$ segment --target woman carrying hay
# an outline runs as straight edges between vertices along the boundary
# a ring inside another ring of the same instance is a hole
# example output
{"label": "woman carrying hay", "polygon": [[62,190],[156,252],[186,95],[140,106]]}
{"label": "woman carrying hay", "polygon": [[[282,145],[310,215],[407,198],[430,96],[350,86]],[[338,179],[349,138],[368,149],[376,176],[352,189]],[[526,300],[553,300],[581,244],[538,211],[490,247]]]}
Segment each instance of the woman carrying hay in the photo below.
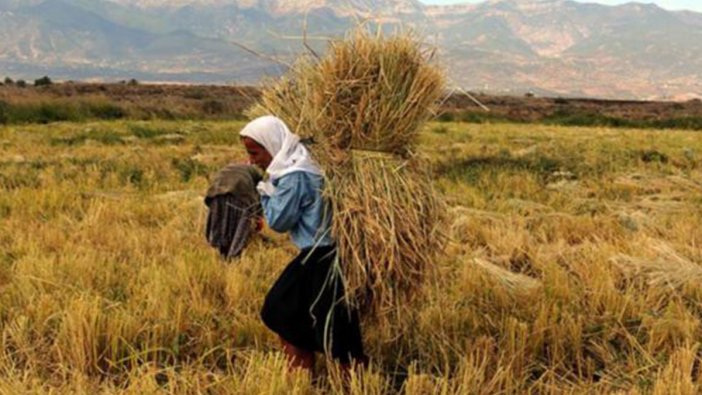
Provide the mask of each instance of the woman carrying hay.
{"label": "woman carrying hay", "polygon": [[281,337],[284,351],[289,358],[292,366],[313,370],[316,351],[326,353],[341,364],[342,369],[348,369],[354,363],[365,364],[367,360],[363,350],[358,314],[345,303],[345,291],[338,273],[336,245],[331,236],[331,212],[327,203],[322,196],[323,178],[321,169],[301,142],[299,137],[291,132],[281,120],[272,116],[263,116],[249,123],[240,133],[241,139],[247,150],[250,162],[266,171],[269,180],[258,183],[264,215],[270,227],[275,231],[288,233],[300,252],[287,266],[267,294],[261,314],[264,323]]}

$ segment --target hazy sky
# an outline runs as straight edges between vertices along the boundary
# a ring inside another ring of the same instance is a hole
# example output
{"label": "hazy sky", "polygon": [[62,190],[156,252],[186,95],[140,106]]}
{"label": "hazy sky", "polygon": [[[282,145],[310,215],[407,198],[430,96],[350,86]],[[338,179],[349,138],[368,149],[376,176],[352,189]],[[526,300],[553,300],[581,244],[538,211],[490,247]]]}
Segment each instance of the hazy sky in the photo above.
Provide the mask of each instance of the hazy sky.
{"label": "hazy sky", "polygon": [[[641,0],[638,2],[647,3],[655,3],[664,8],[671,9],[688,9],[702,12],[702,0]],[[419,0],[427,4],[444,4],[467,3],[478,3],[484,0]],[[630,2],[630,0],[577,0],[581,2],[589,2],[607,4],[612,5]]]}

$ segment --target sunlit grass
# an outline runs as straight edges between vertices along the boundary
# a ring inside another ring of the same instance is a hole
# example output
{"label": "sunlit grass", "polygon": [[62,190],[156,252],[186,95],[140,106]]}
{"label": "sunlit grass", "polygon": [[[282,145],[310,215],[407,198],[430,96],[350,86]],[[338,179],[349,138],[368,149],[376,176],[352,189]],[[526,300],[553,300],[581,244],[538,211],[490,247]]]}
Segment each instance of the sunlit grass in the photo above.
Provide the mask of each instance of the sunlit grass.
{"label": "sunlit grass", "polygon": [[430,124],[424,132],[420,148],[439,173],[435,183],[451,207],[450,244],[437,264],[438,270],[412,308],[402,333],[389,334],[381,328],[364,328],[374,367],[345,383],[320,362],[318,378],[288,373],[276,337],[263,326],[258,315],[264,294],[295,251],[285,237],[266,232],[268,238],[256,240],[238,261],[226,265],[206,244],[203,234],[205,209],[201,199],[211,174],[225,163],[245,158],[236,133],[243,124],[234,122],[117,122],[65,123],[0,128],[0,393],[326,393],[344,390],[353,393],[579,393],[699,393],[702,287],[699,276],[702,252],[702,138],[695,132],[666,132],[514,125]]}

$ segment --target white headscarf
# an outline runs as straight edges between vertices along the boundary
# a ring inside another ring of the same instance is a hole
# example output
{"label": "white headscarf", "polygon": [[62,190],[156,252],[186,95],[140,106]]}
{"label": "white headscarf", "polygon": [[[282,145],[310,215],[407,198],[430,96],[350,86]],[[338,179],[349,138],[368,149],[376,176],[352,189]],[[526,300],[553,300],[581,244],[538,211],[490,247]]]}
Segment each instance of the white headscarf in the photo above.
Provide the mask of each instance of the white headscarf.
{"label": "white headscarf", "polygon": [[303,171],[317,175],[322,175],[322,170],[304,145],[300,142],[300,138],[289,130],[283,121],[273,116],[264,116],[256,119],[247,124],[240,132],[240,136],[251,138],[265,148],[273,158],[266,171],[269,176],[269,180],[260,182],[257,188],[262,194],[271,195],[275,189],[272,182],[292,172]]}

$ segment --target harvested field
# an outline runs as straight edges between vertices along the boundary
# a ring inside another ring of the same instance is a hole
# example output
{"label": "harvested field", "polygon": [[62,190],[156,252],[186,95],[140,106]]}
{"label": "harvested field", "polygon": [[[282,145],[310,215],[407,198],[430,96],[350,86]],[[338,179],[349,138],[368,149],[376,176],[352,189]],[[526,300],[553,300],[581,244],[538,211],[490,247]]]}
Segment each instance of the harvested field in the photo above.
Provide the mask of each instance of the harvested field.
{"label": "harvested field", "polygon": [[[365,333],[373,367],[344,385],[338,377],[321,373],[314,381],[300,373],[288,373],[275,336],[264,327],[257,315],[265,292],[294,252],[286,239],[266,230],[266,237],[254,242],[239,261],[225,265],[203,237],[205,207],[201,201],[209,176],[228,161],[246,157],[236,135],[243,122],[183,121],[111,121],[105,122],[3,126],[0,133],[0,393],[125,393],[304,394],[331,393],[374,394],[618,393],[695,394],[702,390],[700,339],[702,312],[702,140],[697,132],[636,130],[500,124],[432,123],[421,134],[418,149],[438,172],[434,185],[450,206],[449,245],[436,263],[438,273],[421,289],[401,330],[390,340],[379,330]],[[328,369],[320,360],[319,372]]]}

